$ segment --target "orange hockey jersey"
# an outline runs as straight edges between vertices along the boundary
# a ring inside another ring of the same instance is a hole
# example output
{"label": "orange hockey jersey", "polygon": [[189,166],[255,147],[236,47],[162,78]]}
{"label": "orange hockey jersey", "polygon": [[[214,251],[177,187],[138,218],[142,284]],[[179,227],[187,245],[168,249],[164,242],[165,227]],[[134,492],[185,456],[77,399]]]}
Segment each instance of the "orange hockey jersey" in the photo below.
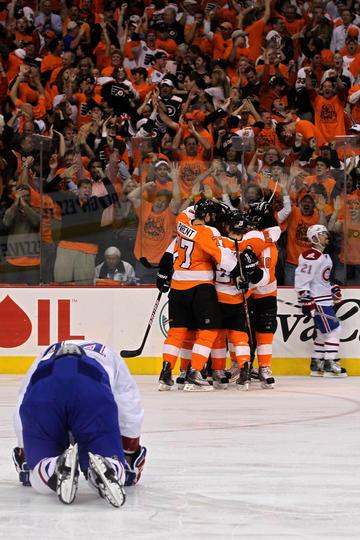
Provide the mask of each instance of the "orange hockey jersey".
{"label": "orange hockey jersey", "polygon": [[180,214],[176,220],[177,226],[177,237],[174,258],[174,270],[171,283],[171,288],[179,290],[185,290],[204,283],[213,284],[215,279],[214,270],[215,265],[229,272],[236,266],[236,258],[231,250],[222,246],[220,234],[215,228],[205,225],[193,225],[194,217],[192,206]]}

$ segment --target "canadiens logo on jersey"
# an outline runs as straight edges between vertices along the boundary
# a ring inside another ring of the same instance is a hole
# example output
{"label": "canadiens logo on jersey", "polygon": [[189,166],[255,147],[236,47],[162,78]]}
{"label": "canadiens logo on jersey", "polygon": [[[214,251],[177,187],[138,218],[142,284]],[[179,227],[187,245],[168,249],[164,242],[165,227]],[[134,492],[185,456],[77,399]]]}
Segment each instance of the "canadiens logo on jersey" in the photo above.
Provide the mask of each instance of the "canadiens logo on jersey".
{"label": "canadiens logo on jersey", "polygon": [[196,236],[197,232],[196,230],[187,225],[180,221],[177,225],[177,232],[183,236],[185,236],[189,239],[193,239]]}
{"label": "canadiens logo on jersey", "polygon": [[325,267],[322,273],[322,278],[323,276],[324,281],[328,282],[330,279],[331,268],[329,267]]}

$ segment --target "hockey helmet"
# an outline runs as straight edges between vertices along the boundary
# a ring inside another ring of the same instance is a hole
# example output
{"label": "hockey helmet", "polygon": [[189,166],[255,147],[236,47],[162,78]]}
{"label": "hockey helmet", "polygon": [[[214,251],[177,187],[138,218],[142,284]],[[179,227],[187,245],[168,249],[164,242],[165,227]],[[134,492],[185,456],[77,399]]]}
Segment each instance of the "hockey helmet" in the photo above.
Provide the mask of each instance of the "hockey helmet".
{"label": "hockey helmet", "polygon": [[76,356],[80,356],[85,355],[85,353],[83,349],[78,345],[74,343],[65,343],[55,352],[54,357],[69,355]]}
{"label": "hockey helmet", "polygon": [[227,223],[230,231],[233,231],[237,233],[245,233],[251,228],[251,224],[246,213],[238,210],[234,210],[229,213],[227,220]]}
{"label": "hockey helmet", "polygon": [[228,208],[227,206],[219,202],[212,199],[201,199],[194,205],[194,214],[196,219],[204,220],[207,214],[211,215],[210,216],[210,220],[207,224],[211,226],[216,226],[217,223],[220,222],[223,217],[226,213],[225,207]]}
{"label": "hockey helmet", "polygon": [[309,227],[307,231],[307,237],[310,242],[315,245],[317,245],[321,244],[319,238],[319,234],[325,234],[329,236],[328,230],[325,226],[320,224],[316,224]]}

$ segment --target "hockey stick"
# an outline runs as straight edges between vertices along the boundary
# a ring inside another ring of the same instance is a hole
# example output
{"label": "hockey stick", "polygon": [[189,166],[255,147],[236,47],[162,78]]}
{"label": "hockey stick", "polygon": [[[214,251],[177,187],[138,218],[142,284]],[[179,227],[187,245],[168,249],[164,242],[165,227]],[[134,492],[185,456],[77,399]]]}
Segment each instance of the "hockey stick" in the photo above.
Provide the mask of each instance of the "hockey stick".
{"label": "hockey stick", "polygon": [[161,298],[162,294],[162,290],[160,290],[154,305],[149,321],[148,325],[146,330],[141,344],[139,348],[134,350],[122,350],[119,355],[124,358],[131,358],[135,357],[140,356],[143,350],[149,333],[155,317],[156,312],[158,308]]}
{"label": "hockey stick", "polygon": [[[316,310],[313,312],[317,315],[327,318],[327,319],[336,321],[338,320],[342,321],[347,319],[359,311],[359,309],[357,306],[353,306],[346,314],[342,315],[343,316],[336,317],[322,313]],[[277,301],[286,305],[300,309],[302,309],[302,306],[291,302],[285,301],[277,297]]]}
{"label": "hockey stick", "polygon": [[[252,332],[251,327],[250,314],[247,301],[246,294],[243,290],[242,292],[243,302],[244,307],[245,319],[246,325],[248,329],[250,350],[254,350],[254,341]],[[245,279],[242,268],[239,250],[238,244],[238,240],[235,240],[235,247],[237,260],[239,268],[240,277],[243,282]],[[251,362],[248,362],[246,380],[244,387],[247,391],[249,389],[249,385],[251,380],[251,372],[252,366]]]}

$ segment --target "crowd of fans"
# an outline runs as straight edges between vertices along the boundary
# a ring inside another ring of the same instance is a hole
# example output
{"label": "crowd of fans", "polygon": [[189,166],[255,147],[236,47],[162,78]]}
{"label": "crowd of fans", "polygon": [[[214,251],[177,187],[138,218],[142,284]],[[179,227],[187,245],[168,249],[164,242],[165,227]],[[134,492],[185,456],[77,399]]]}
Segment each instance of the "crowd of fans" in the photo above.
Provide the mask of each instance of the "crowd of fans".
{"label": "crowd of fans", "polygon": [[318,222],[327,226],[331,233],[336,278],[343,284],[360,285],[360,144],[360,4],[358,0],[239,0],[180,1],[154,0],[124,2],[120,0],[14,0],[0,3],[0,283],[48,284],[154,284],[157,264],[173,236],[177,213],[201,197],[216,198],[235,208],[245,208],[249,201],[270,199],[283,232],[279,242],[279,284],[292,285],[298,257],[308,246],[307,227]]}

